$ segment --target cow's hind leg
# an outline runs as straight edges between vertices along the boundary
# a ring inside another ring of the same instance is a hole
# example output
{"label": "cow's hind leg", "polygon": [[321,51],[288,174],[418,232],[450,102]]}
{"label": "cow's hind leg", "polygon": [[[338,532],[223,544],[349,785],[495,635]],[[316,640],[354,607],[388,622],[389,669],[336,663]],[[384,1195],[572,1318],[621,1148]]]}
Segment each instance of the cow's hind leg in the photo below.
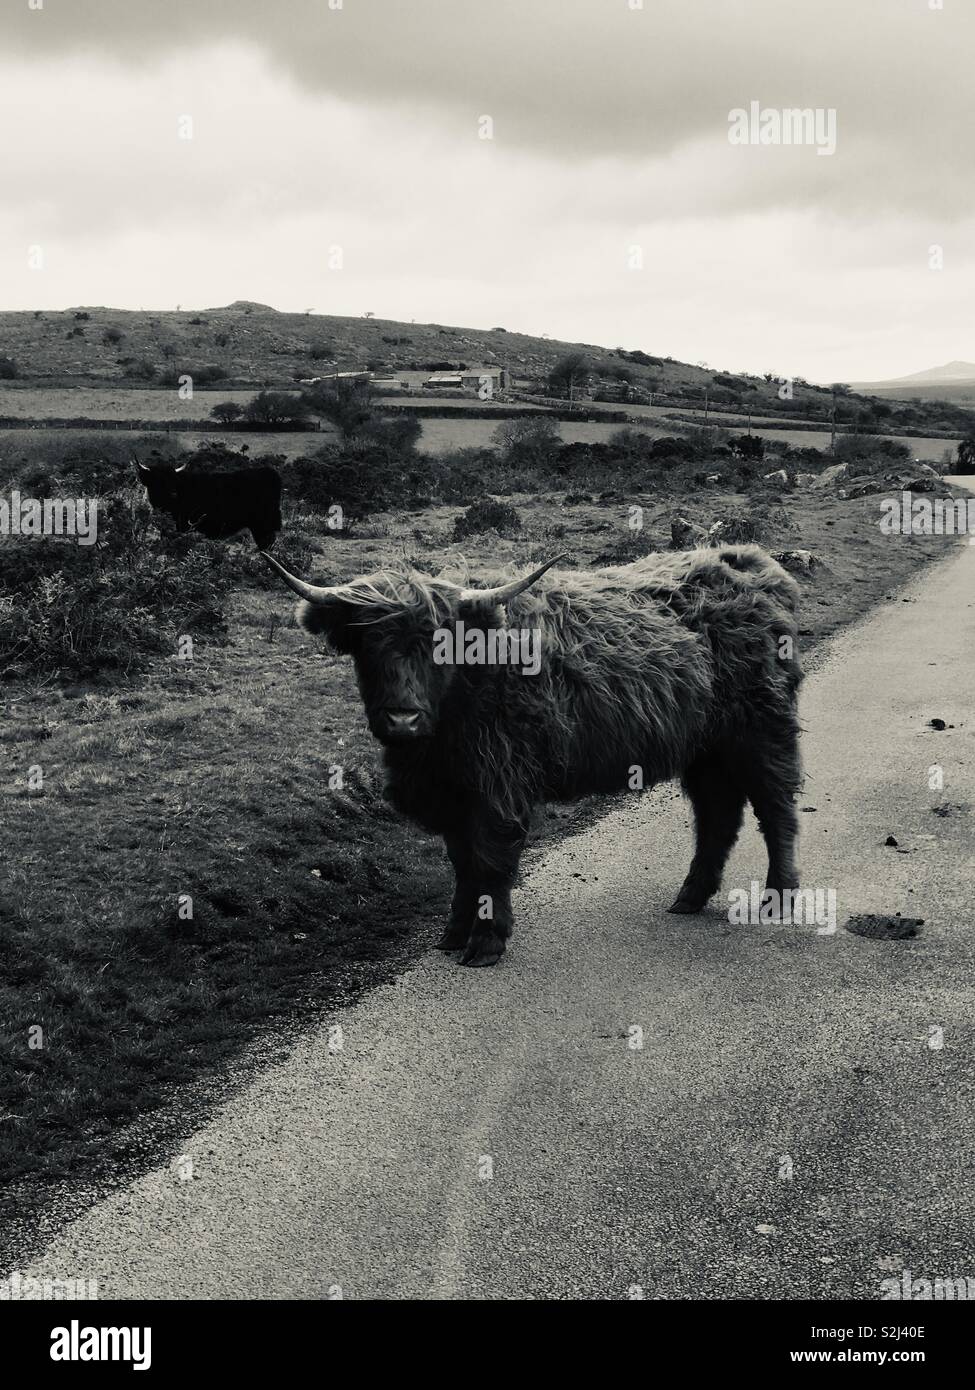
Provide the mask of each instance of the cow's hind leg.
{"label": "cow's hind leg", "polygon": [[790,728],[776,740],[766,741],[749,762],[745,775],[747,796],[753,807],[767,847],[769,860],[766,888],[780,895],[799,886],[799,873],[797,861],[797,844],[799,825],[795,799],[801,784],[801,774],[797,731]]}
{"label": "cow's hind leg", "polygon": [[693,805],[695,820],[695,851],[689,872],[669,912],[681,914],[698,913],[719,887],[724,867],[741,826],[745,801],[745,790],[726,764],[716,756],[698,758],[685,772],[682,784]]}

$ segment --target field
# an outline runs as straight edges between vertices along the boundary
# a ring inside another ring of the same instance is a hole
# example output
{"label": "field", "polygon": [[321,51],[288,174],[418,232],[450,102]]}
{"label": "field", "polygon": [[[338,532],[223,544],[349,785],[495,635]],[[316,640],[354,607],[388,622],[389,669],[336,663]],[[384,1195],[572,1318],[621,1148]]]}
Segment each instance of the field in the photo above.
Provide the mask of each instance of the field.
{"label": "field", "polygon": [[125,388],[88,388],[0,387],[0,416],[30,420],[87,418],[101,420],[163,421],[198,418],[209,419],[212,406],[225,401],[234,401],[244,406],[255,394],[254,390],[196,390],[191,399],[181,399],[176,389]]}
{"label": "field", "polygon": [[[497,421],[430,419],[424,420],[420,448],[429,453],[437,453],[456,448],[490,446]],[[829,431],[807,431],[759,428],[753,427],[752,433],[771,441],[784,442],[795,448],[828,449],[830,442]],[[563,442],[607,442],[621,426],[593,421],[560,421],[558,427]],[[953,454],[958,442],[950,439],[892,436],[912,449],[913,457],[933,464],[941,462],[947,452]],[[638,426],[651,439],[673,435],[676,427],[661,418],[652,425]]]}
{"label": "field", "polygon": [[[165,422],[196,419],[208,421],[214,404],[229,400],[243,405],[253,398],[254,390],[231,389],[197,390],[189,400],[182,400],[175,389],[136,387],[78,387],[0,386],[0,416],[31,421],[84,418],[103,421]],[[453,418],[440,414],[422,418],[421,451],[434,455],[456,449],[490,447],[500,419],[539,408],[514,400],[502,405],[425,394],[401,400],[391,396],[383,404],[391,413],[411,404],[440,412],[472,408],[472,404],[483,410],[484,418]],[[319,431],[260,433],[233,431],[180,432],[177,436],[181,448],[191,448],[221,440],[236,449],[245,443],[249,454],[273,453],[292,458],[312,452],[336,432],[323,420]],[[709,423],[736,433],[748,428],[747,418],[713,409],[707,417],[700,409],[632,405],[624,408],[636,427],[645,430],[649,439],[680,433],[682,425]],[[751,419],[751,433],[795,447],[829,448],[829,430],[789,428],[772,417],[756,413]],[[959,437],[891,435],[911,449],[913,457],[936,465],[957,448]],[[560,420],[559,432],[563,442],[605,443],[619,427],[618,423]],[[0,461],[16,452],[18,431],[4,430],[0,432]],[[622,408],[591,404],[592,413]]]}
{"label": "field", "polygon": [[[84,392],[82,415],[110,420],[122,396],[127,419],[143,419],[148,422],[207,417],[216,400],[232,399],[245,401],[252,398],[253,392],[197,393],[192,401],[179,402],[174,393],[150,390],[126,392]],[[325,422],[319,431],[265,433],[215,430],[174,432],[173,438],[183,450],[221,442],[238,451],[243,445],[251,456],[278,454],[289,459],[315,452],[326,440],[336,438],[336,432]],[[419,449],[426,454],[439,454],[458,449],[491,447],[500,419],[492,414],[484,418],[423,418]],[[0,393],[0,413],[17,414],[10,407],[11,398],[43,395],[42,408],[32,418],[75,418],[71,408],[79,393],[46,391]],[[564,442],[606,443],[620,427],[618,423],[558,420],[558,433]],[[752,433],[793,447],[827,449],[830,442],[829,431],[773,429],[753,425]],[[957,440],[929,437],[891,436],[911,449],[913,457],[937,465],[957,448]],[[637,416],[637,427],[651,439],[670,436],[681,431],[680,423],[668,422],[666,411],[657,415]],[[0,429],[0,463],[17,455],[19,440],[37,435],[35,430]],[[51,440],[68,438],[83,443],[85,431],[51,430]],[[711,417],[711,421],[735,432],[738,426]],[[104,408],[104,418],[95,411]]]}

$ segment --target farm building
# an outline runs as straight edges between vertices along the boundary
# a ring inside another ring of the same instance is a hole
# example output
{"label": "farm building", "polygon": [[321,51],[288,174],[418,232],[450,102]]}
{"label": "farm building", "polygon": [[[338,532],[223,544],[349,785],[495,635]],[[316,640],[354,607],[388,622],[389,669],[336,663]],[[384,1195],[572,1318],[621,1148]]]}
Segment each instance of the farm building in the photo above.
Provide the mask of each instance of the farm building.
{"label": "farm building", "polygon": [[467,392],[479,392],[485,377],[491,380],[492,394],[504,388],[508,382],[508,376],[505,369],[495,366],[468,368],[459,371],[442,371],[433,373],[424,383],[424,387],[433,390],[437,389],[460,390]]}
{"label": "farm building", "polygon": [[299,384],[316,384],[322,382],[344,381],[367,382],[371,380],[373,374],[366,370],[361,371],[354,371],[334,372],[309,378],[300,379]]}
{"label": "farm building", "polygon": [[485,376],[491,379],[492,393],[504,389],[509,383],[509,378],[506,369],[496,366],[488,366],[469,369],[461,373],[462,385],[464,389],[479,391]]}
{"label": "farm building", "polygon": [[434,373],[422,383],[426,389],[462,389],[463,383],[462,378],[459,372],[440,371]]}

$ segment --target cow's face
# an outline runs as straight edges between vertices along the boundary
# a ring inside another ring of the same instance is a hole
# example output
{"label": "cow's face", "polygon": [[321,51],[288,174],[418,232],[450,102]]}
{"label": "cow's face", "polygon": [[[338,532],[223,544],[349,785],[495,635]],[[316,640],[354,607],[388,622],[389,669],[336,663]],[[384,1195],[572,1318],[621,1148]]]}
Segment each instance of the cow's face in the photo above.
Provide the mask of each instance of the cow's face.
{"label": "cow's face", "polygon": [[186,465],[178,469],[165,465],[148,466],[134,459],[139,478],[146,487],[148,499],[153,508],[173,514],[177,505],[179,496],[180,477]]}
{"label": "cow's face", "polygon": [[493,626],[504,622],[504,604],[537,580],[555,561],[550,562],[527,577],[490,589],[463,589],[447,580],[414,574],[385,573],[360,579],[342,587],[316,588],[289,574],[276,560],[262,551],[265,559],[305,601],[298,608],[298,621],[309,632],[324,634],[336,649],[353,657],[371,731],[383,744],[398,745],[433,736],[437,727],[444,698],[456,678],[457,666],[444,656],[450,645],[442,640],[444,633],[454,630],[459,619],[469,626]]}
{"label": "cow's face", "polygon": [[[435,661],[436,633],[452,622],[453,605],[448,594],[431,592],[432,603],[407,601],[386,611],[366,605],[328,634],[337,649],[348,651],[354,659],[359,687],[372,734],[384,744],[399,744],[430,737],[436,729],[443,699],[452,681],[455,667]],[[310,606],[301,613],[302,624],[313,629],[319,610]]]}

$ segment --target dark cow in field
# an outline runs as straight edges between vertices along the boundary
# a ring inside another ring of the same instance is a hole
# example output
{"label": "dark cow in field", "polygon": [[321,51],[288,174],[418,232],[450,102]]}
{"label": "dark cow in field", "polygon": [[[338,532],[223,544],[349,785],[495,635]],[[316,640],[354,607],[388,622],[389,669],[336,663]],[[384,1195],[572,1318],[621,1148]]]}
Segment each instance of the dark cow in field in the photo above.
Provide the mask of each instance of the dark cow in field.
{"label": "dark cow in field", "polygon": [[[696,851],[672,912],[696,914],[719,888],[723,867],[740,828],[747,799],[756,812],[768,848],[768,889],[797,888],[795,795],[800,784],[796,581],[754,544],[650,555],[630,565],[547,575],[554,560],[527,576],[492,587],[472,588],[405,570],[386,571],[335,587],[316,587],[294,577],[269,555],[263,557],[301,598],[298,619],[308,632],[324,634],[337,651],[353,656],[370,729],[384,745],[391,801],[421,826],[442,834],[457,877],[450,922],[440,946],[463,951],[463,964],[490,965],[500,958],[512,929],[511,891],[535,803],[680,779],[696,813]],[[519,632],[537,635],[541,662],[470,661],[468,652],[499,652]]]}
{"label": "dark cow in field", "polygon": [[262,467],[223,472],[189,473],[186,464],[176,467],[166,464],[146,465],[133,458],[141,480],[145,483],[150,504],[173,517],[179,532],[195,530],[210,539],[228,539],[244,529],[250,530],[258,547],[263,550],[272,544],[282,525],[280,508],[281,478],[274,468]]}

